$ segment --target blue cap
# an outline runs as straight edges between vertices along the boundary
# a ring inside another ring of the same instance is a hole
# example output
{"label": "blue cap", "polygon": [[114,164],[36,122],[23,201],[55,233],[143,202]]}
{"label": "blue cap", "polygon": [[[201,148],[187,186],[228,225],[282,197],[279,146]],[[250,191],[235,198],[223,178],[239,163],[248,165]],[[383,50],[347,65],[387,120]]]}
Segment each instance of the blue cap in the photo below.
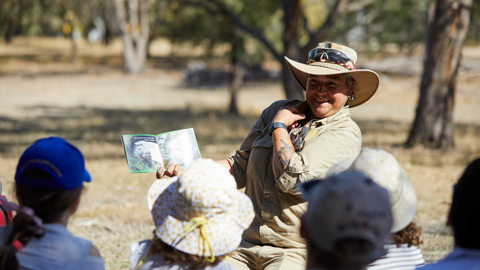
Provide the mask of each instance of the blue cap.
{"label": "blue cap", "polygon": [[[85,168],[84,159],[82,153],[72,144],[60,137],[49,137],[37,140],[29,147],[23,153],[18,163],[15,178],[16,185],[46,189],[69,190],[81,187],[83,182],[91,182],[91,176]],[[38,169],[52,176],[53,180],[40,179],[23,174],[31,169]]]}

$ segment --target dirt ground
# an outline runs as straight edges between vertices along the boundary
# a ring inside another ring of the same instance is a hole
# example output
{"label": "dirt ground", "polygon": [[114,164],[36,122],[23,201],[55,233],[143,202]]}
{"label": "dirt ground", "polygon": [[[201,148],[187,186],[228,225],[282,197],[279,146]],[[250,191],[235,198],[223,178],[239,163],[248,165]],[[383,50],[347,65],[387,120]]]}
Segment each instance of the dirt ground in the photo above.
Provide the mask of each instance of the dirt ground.
{"label": "dirt ground", "polygon": [[[121,44],[116,42],[108,47],[80,43],[78,58],[69,62],[71,44],[65,40],[37,39],[15,39],[13,44],[0,43],[0,181],[3,186],[3,193],[10,197],[16,162],[23,149],[37,138],[52,135],[63,136],[78,145],[85,154],[88,169],[94,179],[88,184],[79,211],[70,221],[69,229],[79,235],[92,240],[99,248],[105,260],[107,269],[128,269],[129,243],[150,237],[153,227],[150,215],[146,207],[145,193],[154,177],[150,174],[129,174],[120,140],[120,134],[145,133],[155,134],[178,128],[194,127],[203,157],[218,159],[228,156],[236,149],[262,109],[275,100],[284,98],[280,82],[260,82],[246,84],[239,96],[240,117],[226,113],[229,97],[227,85],[212,89],[191,89],[183,85],[183,67],[162,63],[161,59],[173,51],[165,42],[158,42],[153,50],[157,57],[141,75],[126,75],[121,70]],[[424,243],[421,247],[427,261],[436,261],[452,249],[451,231],[444,225],[451,194],[451,187],[469,161],[480,155],[480,93],[477,89],[480,84],[480,48],[465,48],[464,53],[469,60],[459,75],[454,114],[456,149],[441,152],[420,148],[406,149],[402,147],[415,112],[421,66],[421,56],[410,58],[386,58],[361,64],[380,72],[381,85],[377,93],[368,103],[352,110],[352,115],[361,127],[365,146],[383,148],[393,153],[405,168],[415,186],[419,202],[416,220],[422,227]],[[409,76],[395,75],[389,72],[395,69],[412,71]]]}

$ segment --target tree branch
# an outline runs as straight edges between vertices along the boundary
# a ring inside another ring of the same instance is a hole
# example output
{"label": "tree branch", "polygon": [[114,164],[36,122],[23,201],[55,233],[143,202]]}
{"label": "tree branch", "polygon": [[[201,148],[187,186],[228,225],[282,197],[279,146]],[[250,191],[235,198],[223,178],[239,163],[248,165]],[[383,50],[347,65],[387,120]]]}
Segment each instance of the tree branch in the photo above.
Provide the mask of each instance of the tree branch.
{"label": "tree branch", "polygon": [[338,18],[338,15],[345,11],[348,4],[349,0],[337,0],[334,5],[327,18],[325,22],[320,28],[319,30],[314,32],[310,35],[309,41],[303,48],[302,46],[302,51],[305,51],[315,46],[317,42],[323,40],[327,35],[329,31]]}
{"label": "tree branch", "polygon": [[[232,21],[233,25],[234,24],[240,29],[245,32],[251,35],[262,43],[278,61],[282,61],[283,57],[273,46],[271,42],[269,42],[263,34],[244,23],[241,18],[225,5],[221,2],[217,0],[211,0],[207,1],[201,0],[198,1],[194,0],[180,0],[179,2],[190,5],[195,6],[199,6],[205,8],[207,11],[212,12],[221,13]],[[210,7],[207,3],[211,3],[216,6],[215,10]]]}
{"label": "tree branch", "polygon": [[370,5],[374,4],[374,0],[365,0],[349,4],[349,0],[338,0],[334,5],[328,17],[325,22],[322,26],[318,31],[311,31],[307,32],[310,38],[308,43],[303,47],[302,46],[302,51],[305,51],[315,46],[317,42],[323,40],[327,36],[330,29],[334,25],[338,18],[340,14],[348,14],[355,13],[365,8]]}

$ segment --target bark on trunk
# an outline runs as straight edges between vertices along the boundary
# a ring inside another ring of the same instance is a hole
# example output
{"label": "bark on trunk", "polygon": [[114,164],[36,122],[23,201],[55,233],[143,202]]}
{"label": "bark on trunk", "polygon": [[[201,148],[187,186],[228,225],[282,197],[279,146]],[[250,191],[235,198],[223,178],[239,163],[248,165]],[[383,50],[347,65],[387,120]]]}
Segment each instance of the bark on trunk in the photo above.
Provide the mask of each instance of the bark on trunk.
{"label": "bark on trunk", "polygon": [[[124,0],[115,0],[115,5],[124,47],[123,55],[124,63],[124,71],[128,73],[139,73],[143,71],[145,67],[148,38],[149,34],[148,15],[147,11],[148,1],[142,0],[127,0],[126,6]],[[127,13],[125,7],[129,8]]]}
{"label": "bark on trunk", "polygon": [[446,149],[454,146],[453,131],[454,127],[452,118],[457,75],[461,58],[461,49],[468,29],[472,0],[437,0],[433,19],[428,23],[426,39],[424,67],[420,88],[420,95],[416,110],[416,116],[406,143],[407,148],[420,144],[430,148]]}

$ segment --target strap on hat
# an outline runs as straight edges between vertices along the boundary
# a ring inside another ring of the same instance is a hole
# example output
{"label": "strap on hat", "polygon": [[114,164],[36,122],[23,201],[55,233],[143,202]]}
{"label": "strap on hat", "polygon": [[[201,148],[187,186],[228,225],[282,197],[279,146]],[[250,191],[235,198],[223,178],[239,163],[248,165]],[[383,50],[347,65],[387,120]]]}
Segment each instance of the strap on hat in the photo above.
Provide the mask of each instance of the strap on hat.
{"label": "strap on hat", "polygon": [[195,217],[190,220],[188,224],[184,227],[184,231],[183,232],[179,237],[179,239],[183,239],[187,234],[191,232],[195,229],[198,228],[200,232],[200,236],[198,240],[199,241],[198,246],[199,244],[199,254],[205,254],[206,249],[210,252],[210,256],[205,256],[206,261],[211,263],[215,261],[215,257],[213,254],[213,250],[210,241],[209,236],[204,226],[204,225],[208,223],[209,221],[208,219],[202,216],[199,217]]}

